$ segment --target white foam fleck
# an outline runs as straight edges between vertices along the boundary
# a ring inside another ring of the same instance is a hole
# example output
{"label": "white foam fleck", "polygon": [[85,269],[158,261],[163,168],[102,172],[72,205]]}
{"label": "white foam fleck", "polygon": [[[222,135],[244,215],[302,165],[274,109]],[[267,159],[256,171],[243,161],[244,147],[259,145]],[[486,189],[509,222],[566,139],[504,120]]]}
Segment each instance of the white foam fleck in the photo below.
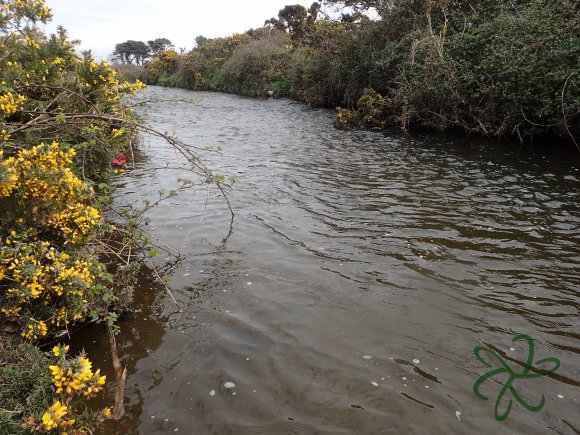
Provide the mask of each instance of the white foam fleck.
{"label": "white foam fleck", "polygon": [[560,399],[563,399],[565,397],[563,395],[559,394],[556,396]]}
{"label": "white foam fleck", "polygon": [[461,414],[463,414],[459,411],[455,411],[456,417],[459,420],[457,421],[461,421]]}
{"label": "white foam fleck", "polygon": [[404,381],[407,381],[407,378],[405,377],[400,378]]}
{"label": "white foam fleck", "polygon": [[213,397],[214,395],[215,397],[216,392],[215,390],[211,390],[209,393],[209,395]]}
{"label": "white foam fleck", "polygon": [[373,386],[378,387],[379,384],[377,382],[373,381],[371,383]]}
{"label": "white foam fleck", "polygon": [[413,363],[415,364],[419,364],[420,362],[420,360],[418,359],[413,359]]}
{"label": "white foam fleck", "polygon": [[369,360],[373,358],[371,355],[363,355],[363,359]]}
{"label": "white foam fleck", "polygon": [[252,282],[247,282],[247,285],[252,285]]}
{"label": "white foam fleck", "polygon": [[235,383],[231,382],[230,383],[229,381],[224,383],[224,387],[227,389],[235,388]]}

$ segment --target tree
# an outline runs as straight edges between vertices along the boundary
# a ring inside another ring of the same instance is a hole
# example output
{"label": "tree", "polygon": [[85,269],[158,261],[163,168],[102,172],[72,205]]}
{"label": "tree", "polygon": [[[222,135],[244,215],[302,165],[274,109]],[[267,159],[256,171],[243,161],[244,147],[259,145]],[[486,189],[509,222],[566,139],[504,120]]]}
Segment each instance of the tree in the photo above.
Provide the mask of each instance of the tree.
{"label": "tree", "polygon": [[352,8],[356,10],[367,10],[373,8],[379,10],[386,6],[392,5],[396,0],[325,0],[327,4],[340,6],[341,7],[347,7]]}
{"label": "tree", "polygon": [[317,17],[321,5],[317,2],[314,2],[308,10],[303,6],[298,4],[294,5],[288,5],[279,11],[278,18],[272,18],[264,22],[266,26],[270,25],[275,28],[282,30],[288,31],[293,39],[301,39],[305,37],[308,32],[312,28]]}
{"label": "tree", "polygon": [[149,48],[149,50],[153,56],[163,51],[165,51],[173,48],[174,47],[172,43],[169,39],[165,38],[156,38],[158,39],[148,41],[147,43]]}
{"label": "tree", "polygon": [[210,39],[202,35],[197,35],[199,36],[195,37],[195,43],[197,47],[200,47],[212,41],[212,39]]}
{"label": "tree", "polygon": [[128,40],[128,41],[122,43],[116,44],[113,54],[113,58],[123,63],[129,63],[138,65],[142,65],[144,61],[150,57],[150,50],[148,45],[141,41]]}

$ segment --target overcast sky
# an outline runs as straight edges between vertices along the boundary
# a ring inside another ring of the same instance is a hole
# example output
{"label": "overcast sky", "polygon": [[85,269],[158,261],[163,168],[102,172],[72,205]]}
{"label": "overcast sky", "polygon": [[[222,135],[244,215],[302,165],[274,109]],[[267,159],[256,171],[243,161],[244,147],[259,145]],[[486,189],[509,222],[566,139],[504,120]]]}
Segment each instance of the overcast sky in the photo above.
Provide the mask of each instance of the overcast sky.
{"label": "overcast sky", "polygon": [[277,15],[278,11],[287,4],[301,4],[308,8],[314,0],[121,0],[45,0],[53,13],[53,21],[46,26],[47,31],[54,32],[57,25],[62,25],[68,30],[71,39],[81,39],[81,49],[91,49],[98,58],[106,58],[114,49],[115,44],[131,39],[145,41],[162,37],[170,39],[176,47],[193,48],[195,36],[202,35],[210,38],[224,36],[262,26],[265,20]]}

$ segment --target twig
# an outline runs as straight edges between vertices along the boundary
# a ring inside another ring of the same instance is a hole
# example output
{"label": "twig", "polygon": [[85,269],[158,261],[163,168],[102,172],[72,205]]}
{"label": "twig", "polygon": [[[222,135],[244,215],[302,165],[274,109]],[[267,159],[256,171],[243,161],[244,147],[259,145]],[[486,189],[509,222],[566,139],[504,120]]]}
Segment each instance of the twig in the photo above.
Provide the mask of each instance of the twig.
{"label": "twig", "polygon": [[566,129],[570,137],[579,151],[580,151],[580,146],[579,146],[569,128],[565,111],[564,102],[564,96],[565,90],[569,80],[572,76],[572,74],[570,74],[566,79],[566,80],[562,89],[561,96],[561,104],[564,123]]}
{"label": "twig", "polygon": [[147,259],[145,260],[147,264],[151,269],[159,281],[163,284],[166,291],[168,293],[172,300],[175,305],[179,308],[179,305],[176,300],[168,286],[166,281],[161,277],[157,269],[152,263],[150,260]]}
{"label": "twig", "polygon": [[110,344],[111,356],[116,379],[115,398],[115,404],[113,412],[113,418],[118,419],[124,415],[124,393],[126,381],[126,374],[127,376],[126,368],[123,368],[119,359],[117,349],[115,336],[113,331],[108,322],[105,322]]}

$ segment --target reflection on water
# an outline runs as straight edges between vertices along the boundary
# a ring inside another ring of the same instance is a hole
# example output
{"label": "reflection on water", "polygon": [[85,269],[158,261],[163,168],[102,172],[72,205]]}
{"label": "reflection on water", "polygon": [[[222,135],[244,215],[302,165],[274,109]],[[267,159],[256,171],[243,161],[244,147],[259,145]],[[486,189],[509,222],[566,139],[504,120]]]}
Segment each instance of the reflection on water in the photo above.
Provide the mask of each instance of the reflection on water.
{"label": "reflection on water", "polygon": [[[408,137],[395,132],[336,131],[332,126],[333,113],[281,100],[252,100],[226,95],[150,88],[145,97],[196,97],[198,105],[162,102],[148,108],[143,115],[158,130],[173,132],[196,146],[222,146],[223,157],[209,156],[213,166],[241,180],[229,197],[237,213],[230,235],[229,210],[216,192],[187,191],[150,211],[150,232],[188,256],[170,283],[180,307],[150,282],[142,282],[136,294],[140,312],[126,317],[119,343],[130,373],[127,384],[128,419],[103,429],[103,433],[266,434],[508,434],[579,433],[580,323],[578,315],[580,296],[580,158],[572,152],[541,152],[482,142],[472,138]],[[524,364],[528,349],[510,340],[515,333],[528,333],[536,343],[536,359],[552,356],[561,359],[561,368],[552,376],[521,381],[518,391],[533,402],[544,393],[547,405],[535,414],[516,404],[506,422],[494,421],[493,406],[501,385],[491,380],[481,388],[491,399],[483,402],[473,395],[472,385],[486,370],[472,353],[479,344],[493,346],[510,361]],[[174,188],[177,174],[161,167],[175,163],[175,153],[156,138],[144,138],[143,147],[148,159],[124,176],[117,193],[120,204],[146,195],[154,200],[157,190]],[[77,345],[84,345],[93,359],[106,354],[104,333],[97,327]]]}

